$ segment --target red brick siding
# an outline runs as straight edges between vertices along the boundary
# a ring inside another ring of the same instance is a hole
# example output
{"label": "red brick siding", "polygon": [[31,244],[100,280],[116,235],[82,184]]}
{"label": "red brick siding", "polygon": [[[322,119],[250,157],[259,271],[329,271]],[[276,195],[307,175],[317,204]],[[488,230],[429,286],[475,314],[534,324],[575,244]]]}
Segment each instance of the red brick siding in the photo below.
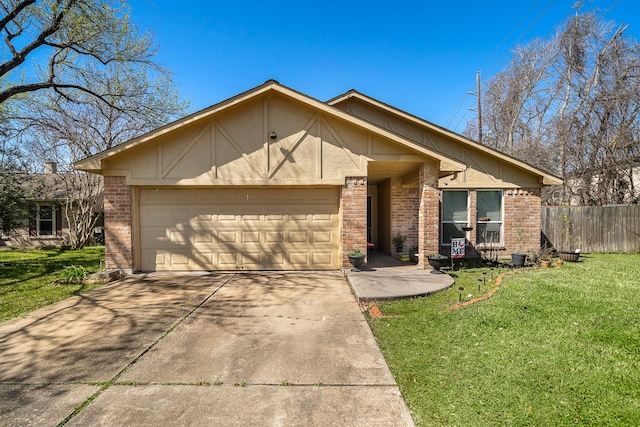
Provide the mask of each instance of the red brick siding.
{"label": "red brick siding", "polygon": [[437,189],[438,181],[438,165],[434,163],[426,163],[420,166],[419,189],[418,240],[419,256],[418,268],[429,268],[427,260],[427,255],[431,253],[436,253],[439,251],[440,231],[440,202],[441,192]]}
{"label": "red brick siding", "polygon": [[[503,194],[504,210],[504,242],[507,255],[515,251],[519,245],[523,252],[539,249],[540,243],[541,217],[541,200],[540,195],[542,191],[538,188],[531,188],[529,189],[516,189],[504,190]],[[517,240],[521,229],[524,240],[519,244]]]}
{"label": "red brick siding", "polygon": [[367,214],[367,181],[366,177],[346,177],[345,184],[342,188],[342,263],[343,267],[349,267],[348,253],[355,248],[359,248],[365,255],[367,251],[367,232],[366,228]]}
{"label": "red brick siding", "polygon": [[[408,254],[409,249],[418,245],[418,215],[420,203],[419,194],[419,189],[415,188],[402,188],[402,183],[401,178],[391,178],[391,239],[399,233],[407,236],[404,246],[403,251]],[[394,255],[396,252],[396,247],[392,244],[391,250]]]}
{"label": "red brick siding", "polygon": [[127,270],[132,270],[133,266],[133,255],[132,232],[133,225],[132,216],[132,196],[131,187],[126,185],[125,177],[104,176],[104,207],[105,229],[105,255],[107,268],[119,268]]}

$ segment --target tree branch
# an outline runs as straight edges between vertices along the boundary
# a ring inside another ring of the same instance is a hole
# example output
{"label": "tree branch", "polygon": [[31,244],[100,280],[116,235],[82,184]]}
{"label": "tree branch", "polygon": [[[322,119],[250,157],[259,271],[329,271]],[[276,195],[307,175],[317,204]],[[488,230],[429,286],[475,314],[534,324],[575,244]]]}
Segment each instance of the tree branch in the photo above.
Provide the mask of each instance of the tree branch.
{"label": "tree branch", "polygon": [[4,30],[7,25],[14,19],[18,16],[20,12],[30,5],[35,3],[37,0],[25,0],[15,6],[15,8],[7,13],[7,14],[4,18],[0,19],[0,31]]}
{"label": "tree branch", "polygon": [[11,59],[1,64],[0,65],[0,77],[4,76],[10,71],[22,64],[26,59],[26,58],[31,52],[40,47],[47,44],[46,38],[54,34],[60,29],[60,25],[65,16],[67,8],[78,0],[69,0],[69,1],[66,7],[61,8],[61,12],[56,15],[50,25],[41,31],[37,38],[27,45],[18,53],[13,55]]}

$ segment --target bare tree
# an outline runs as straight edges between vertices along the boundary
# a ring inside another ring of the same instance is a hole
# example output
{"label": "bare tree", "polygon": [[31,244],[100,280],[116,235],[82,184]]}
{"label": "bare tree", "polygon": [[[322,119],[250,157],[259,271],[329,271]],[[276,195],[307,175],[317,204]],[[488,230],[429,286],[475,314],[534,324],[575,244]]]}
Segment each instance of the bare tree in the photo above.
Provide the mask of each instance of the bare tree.
{"label": "bare tree", "polygon": [[592,13],[576,14],[551,40],[538,40],[516,50],[509,65],[491,80],[483,94],[485,133],[484,143],[562,176],[566,182],[563,187],[550,189],[544,194],[546,203],[566,202],[593,205],[625,203],[637,203],[640,192],[636,177],[640,170],[640,156],[638,111],[640,107],[640,46],[625,34],[625,26],[616,27],[611,23],[603,22]]}
{"label": "bare tree", "polygon": [[0,45],[0,131],[3,138],[3,146],[26,153],[24,157],[38,163],[33,168],[41,167],[45,159],[55,161],[59,168],[58,180],[62,181],[67,193],[65,212],[70,227],[72,247],[83,247],[91,236],[101,205],[102,177],[73,170],[73,162],[112,147],[183,114],[189,104],[180,100],[170,73],[155,63],[156,46],[150,33],[140,31],[130,20],[126,2],[114,0],[0,0],[0,30],[4,37],[4,44]]}
{"label": "bare tree", "polygon": [[130,73],[124,81],[118,76],[113,76],[112,81],[94,81],[95,87],[128,85],[127,91],[135,96],[111,98],[107,104],[84,93],[72,101],[55,93],[46,92],[24,101],[26,116],[13,116],[14,121],[21,121],[23,130],[20,134],[21,145],[28,154],[28,158],[55,161],[58,165],[58,180],[65,186],[67,198],[64,211],[70,228],[70,243],[73,248],[81,248],[90,240],[102,205],[102,195],[103,184],[101,176],[74,170],[73,163],[79,160],[115,146],[147,131],[151,130],[184,113],[189,104],[180,100],[169,74],[164,74],[150,80],[142,74],[131,80]]}

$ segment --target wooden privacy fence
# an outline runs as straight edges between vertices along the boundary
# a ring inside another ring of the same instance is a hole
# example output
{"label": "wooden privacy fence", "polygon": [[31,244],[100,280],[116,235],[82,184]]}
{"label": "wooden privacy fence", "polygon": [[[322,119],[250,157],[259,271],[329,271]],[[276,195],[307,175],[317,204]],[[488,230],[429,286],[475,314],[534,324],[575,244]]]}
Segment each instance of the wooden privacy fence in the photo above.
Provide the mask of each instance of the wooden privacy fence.
{"label": "wooden privacy fence", "polygon": [[566,234],[567,227],[571,238],[578,241],[578,245],[572,249],[578,248],[583,252],[633,253],[640,252],[640,205],[616,205],[614,206],[575,207],[542,207],[542,223],[541,228],[542,232],[555,248],[559,250],[569,249]]}

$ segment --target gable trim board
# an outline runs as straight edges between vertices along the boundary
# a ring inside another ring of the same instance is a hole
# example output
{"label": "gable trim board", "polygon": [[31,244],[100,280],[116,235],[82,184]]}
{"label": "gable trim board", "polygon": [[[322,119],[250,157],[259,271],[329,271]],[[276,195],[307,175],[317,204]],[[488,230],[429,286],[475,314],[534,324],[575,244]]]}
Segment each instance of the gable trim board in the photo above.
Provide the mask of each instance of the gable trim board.
{"label": "gable trim board", "polygon": [[[302,94],[273,81],[269,82],[127,142],[76,163],[76,169],[102,174],[110,179],[105,180],[105,230],[107,266],[135,270],[310,270],[337,269],[348,265],[346,254],[356,247],[367,252],[367,188],[387,179],[400,186],[391,199],[380,197],[393,205],[395,194],[404,193],[410,206],[420,206],[420,212],[393,213],[384,235],[388,236],[402,230],[404,217],[429,215],[429,221],[411,220],[413,224],[421,224],[418,229],[421,259],[425,261],[427,253],[439,251],[438,195],[441,189],[467,185],[483,172],[487,178],[474,181],[475,188],[539,188],[551,179],[541,171],[497,154],[491,149],[478,149],[463,138],[443,129],[419,123],[427,137],[461,147],[461,154],[457,159],[455,149],[444,153],[437,144],[426,145],[398,132],[389,124],[390,129]],[[399,114],[397,109],[371,104],[386,114]],[[512,181],[503,181],[502,169],[511,171]],[[426,180],[422,170],[430,170]]]}
{"label": "gable trim board", "polygon": [[[388,143],[395,144],[408,151],[431,160],[439,160],[441,170],[449,172],[459,172],[467,169],[464,163],[382,128],[340,110],[320,101],[281,85],[275,81],[271,80],[255,88],[169,124],[136,138],[90,157],[79,161],[74,164],[75,168],[83,171],[112,175],[121,173],[110,168],[104,163],[114,156],[150,142],[193,124],[200,122],[206,122],[200,132],[205,133],[212,125],[211,117],[225,112],[259,97],[270,93],[282,95],[287,98],[315,110],[322,115],[325,122],[328,118],[340,121],[383,139]],[[397,157],[395,156],[370,154],[369,160],[378,161]],[[221,182],[222,185],[235,185],[228,182]],[[181,185],[177,180],[173,185]],[[127,183],[134,183],[128,179]]]}
{"label": "gable trim board", "polygon": [[[327,105],[336,106],[351,99],[355,99],[371,105],[378,109],[412,123],[426,130],[439,134],[455,140],[472,150],[488,154],[500,160],[511,164],[526,171],[541,176],[543,185],[559,185],[563,183],[562,179],[540,169],[534,167],[513,157],[472,140],[406,112],[384,103],[359,92],[355,89],[351,89],[345,93],[327,101]],[[385,125],[389,123],[385,121]]]}

